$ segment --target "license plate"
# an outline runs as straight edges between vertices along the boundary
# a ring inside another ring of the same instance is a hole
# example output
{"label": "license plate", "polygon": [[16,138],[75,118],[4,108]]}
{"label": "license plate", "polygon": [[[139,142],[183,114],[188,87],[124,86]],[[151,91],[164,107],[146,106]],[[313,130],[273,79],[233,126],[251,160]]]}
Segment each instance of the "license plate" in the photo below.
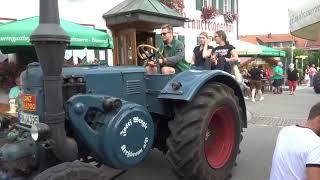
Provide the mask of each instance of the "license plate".
{"label": "license plate", "polygon": [[37,115],[30,114],[22,112],[20,112],[19,115],[19,122],[23,124],[30,125],[31,127],[31,125],[39,123],[39,116]]}
{"label": "license plate", "polygon": [[24,111],[28,111],[35,112],[36,110],[36,96],[35,96],[28,94],[22,94],[22,106]]}

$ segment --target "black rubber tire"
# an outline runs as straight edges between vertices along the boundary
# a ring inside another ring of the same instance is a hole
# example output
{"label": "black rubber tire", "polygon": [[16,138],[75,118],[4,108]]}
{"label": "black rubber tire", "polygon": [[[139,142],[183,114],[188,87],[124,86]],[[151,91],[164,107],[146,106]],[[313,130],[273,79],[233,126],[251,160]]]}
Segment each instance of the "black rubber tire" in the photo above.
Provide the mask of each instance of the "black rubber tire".
{"label": "black rubber tire", "polygon": [[40,174],[33,178],[33,180],[94,180],[92,179],[97,180],[95,179],[101,180],[103,179],[102,174],[103,176],[103,171],[100,169],[90,164],[81,162],[80,161],[76,161],[74,162],[66,162],[52,167],[40,173]]}
{"label": "black rubber tire", "polygon": [[[235,161],[239,151],[239,145],[242,138],[241,134],[242,130],[241,121],[241,112],[238,99],[235,95],[233,90],[227,86],[223,84],[215,82],[209,82],[196,95],[191,102],[183,102],[175,107],[175,119],[169,122],[169,127],[171,134],[167,140],[167,143],[169,150],[167,154],[167,159],[171,164],[175,173],[177,174],[180,179],[193,180],[224,180],[230,178],[232,169],[235,164]],[[211,114],[214,110],[224,105],[226,105],[234,113],[235,133],[233,148],[229,159],[224,166],[218,169],[214,169],[209,165],[204,152],[204,137],[205,137]]]}
{"label": "black rubber tire", "polygon": [[319,94],[320,92],[320,73],[318,73],[314,76],[313,80],[313,84],[315,93]]}

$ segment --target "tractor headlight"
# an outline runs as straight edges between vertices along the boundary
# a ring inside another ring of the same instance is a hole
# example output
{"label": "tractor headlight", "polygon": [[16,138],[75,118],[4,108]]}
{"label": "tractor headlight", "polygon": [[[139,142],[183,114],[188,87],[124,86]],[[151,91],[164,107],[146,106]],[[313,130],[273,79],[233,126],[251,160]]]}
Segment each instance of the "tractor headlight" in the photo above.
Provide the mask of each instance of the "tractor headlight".
{"label": "tractor headlight", "polygon": [[31,126],[31,136],[34,141],[40,141],[45,139],[48,138],[50,131],[50,127],[46,124],[42,123],[38,123]]}

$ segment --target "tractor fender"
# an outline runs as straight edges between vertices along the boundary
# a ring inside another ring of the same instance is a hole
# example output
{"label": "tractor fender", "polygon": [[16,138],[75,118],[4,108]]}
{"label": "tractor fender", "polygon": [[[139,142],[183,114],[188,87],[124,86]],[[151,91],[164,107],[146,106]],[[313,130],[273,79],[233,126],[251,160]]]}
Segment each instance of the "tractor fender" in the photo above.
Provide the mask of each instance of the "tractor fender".
{"label": "tractor fender", "polygon": [[247,127],[247,118],[245,102],[243,96],[241,88],[238,82],[230,74],[223,71],[217,70],[201,70],[203,71],[195,70],[189,70],[180,73],[173,77],[166,85],[161,91],[158,97],[159,99],[175,100],[192,101],[193,98],[197,93],[207,82],[212,81],[221,83],[226,85],[233,89],[236,95],[239,99],[239,104],[242,111],[242,118],[244,127]]}

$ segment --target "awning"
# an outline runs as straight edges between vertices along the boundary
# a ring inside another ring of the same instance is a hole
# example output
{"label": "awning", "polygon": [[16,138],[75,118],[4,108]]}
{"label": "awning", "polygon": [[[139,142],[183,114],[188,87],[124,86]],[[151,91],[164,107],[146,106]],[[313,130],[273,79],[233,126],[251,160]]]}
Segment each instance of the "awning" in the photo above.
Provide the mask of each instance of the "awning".
{"label": "awning", "polygon": [[295,8],[289,9],[290,27],[290,31],[292,35],[305,39],[312,40],[317,41],[315,40],[320,40],[320,9],[320,1],[318,0],[304,0],[303,3]]}
{"label": "awning", "polygon": [[248,56],[253,56],[262,53],[262,49],[257,45],[251,43],[238,40],[235,40],[230,42],[236,49],[237,52],[239,56],[245,57]]}
{"label": "awning", "polygon": [[[60,21],[62,27],[70,37],[71,39],[70,45],[66,48],[71,49],[87,48],[96,49],[100,49],[113,48],[113,43],[112,38],[105,32],[88,27],[65,20]],[[39,23],[39,17],[35,16],[35,17],[28,18],[10,22],[0,25],[0,49],[5,50],[17,48],[17,49],[25,47],[31,47],[31,45],[29,37]]]}
{"label": "awning", "polygon": [[285,51],[278,50],[270,47],[260,45],[261,50],[262,48],[262,53],[258,54],[258,58],[259,56],[270,57],[285,57],[286,55]]}
{"label": "awning", "polygon": [[[236,48],[237,54],[238,52],[239,57],[285,57],[286,55],[285,51],[278,50],[273,48],[260,45],[256,45],[251,43],[238,40],[233,40],[229,42],[232,45]],[[211,45],[215,47],[218,45],[214,42],[210,42],[210,46]]]}

